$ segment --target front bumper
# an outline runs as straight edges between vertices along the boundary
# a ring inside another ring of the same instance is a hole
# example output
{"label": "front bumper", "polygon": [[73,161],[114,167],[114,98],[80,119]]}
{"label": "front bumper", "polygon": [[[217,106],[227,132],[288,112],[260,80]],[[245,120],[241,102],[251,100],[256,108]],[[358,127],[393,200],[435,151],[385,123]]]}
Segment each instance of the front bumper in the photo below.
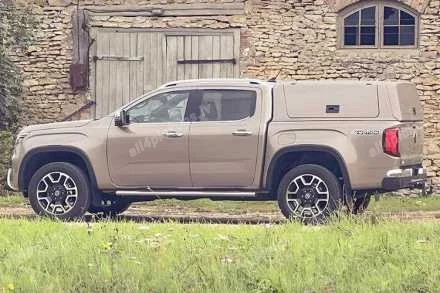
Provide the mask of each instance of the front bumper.
{"label": "front bumper", "polygon": [[422,167],[414,167],[416,168],[399,169],[391,170],[387,172],[387,176],[382,180],[382,186],[383,190],[388,191],[393,191],[408,188],[412,188],[425,189],[427,180],[426,175]]}
{"label": "front bumper", "polygon": [[18,188],[13,186],[13,185],[12,181],[13,182],[12,178],[13,174],[12,169],[8,169],[7,176],[7,186],[10,190],[14,191],[18,191]]}

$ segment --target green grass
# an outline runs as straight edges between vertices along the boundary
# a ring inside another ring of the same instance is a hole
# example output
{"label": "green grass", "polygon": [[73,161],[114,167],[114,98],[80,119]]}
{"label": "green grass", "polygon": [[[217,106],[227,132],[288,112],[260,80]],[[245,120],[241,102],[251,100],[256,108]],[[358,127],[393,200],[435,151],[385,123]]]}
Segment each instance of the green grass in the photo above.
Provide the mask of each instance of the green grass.
{"label": "green grass", "polygon": [[[222,213],[226,212],[230,214],[263,213],[279,213],[279,208],[275,201],[248,202],[236,201],[214,201],[206,199],[186,201],[172,200],[159,200],[138,204],[137,206],[141,208],[144,206],[159,211],[173,208],[173,209],[185,211],[185,209],[196,212],[203,212]],[[384,213],[415,212],[416,211],[440,211],[440,196],[420,197],[383,196],[377,201],[372,197],[369,210],[379,214]],[[26,204],[28,200],[19,195],[14,194],[7,196],[0,196],[0,207],[7,207],[22,206]]]}
{"label": "green grass", "polygon": [[372,197],[370,205],[368,210],[374,211],[379,213],[388,212],[394,213],[403,212],[408,212],[423,211],[427,212],[432,211],[440,211],[440,196],[420,197],[407,197],[393,196],[389,196],[380,199],[379,201],[375,201]]}
{"label": "green grass", "polygon": [[323,227],[307,227],[297,224],[247,226],[243,225],[183,224],[170,223],[160,224],[145,224],[101,222],[88,229],[85,223],[66,223],[43,220],[32,221],[0,219],[0,291],[35,292],[371,292],[440,292],[438,285],[440,278],[440,225],[433,223],[408,223],[371,221],[366,218],[355,220],[342,220]]}
{"label": "green grass", "polygon": [[[159,200],[152,202],[146,203],[146,205],[161,208],[172,208],[178,207],[181,209],[190,209],[196,211],[221,213],[226,211],[231,214],[242,214],[250,212],[258,213],[262,213],[266,212],[271,213],[275,213],[279,212],[279,207],[275,201],[250,202],[230,201],[213,201],[206,199],[202,199],[198,200],[189,201],[169,200]],[[377,202],[373,196],[368,210],[378,213],[396,213],[403,212],[426,211],[440,211],[440,196],[420,197],[382,196]]]}
{"label": "green grass", "polygon": [[18,194],[12,193],[4,196],[0,196],[0,207],[7,207],[24,205],[27,201],[24,197]]}
{"label": "green grass", "polygon": [[231,214],[242,214],[250,212],[279,212],[278,204],[274,201],[214,201],[207,199],[202,199],[186,201],[176,200],[172,199],[170,200],[158,200],[150,202],[144,204],[151,207],[164,208],[169,208],[188,209],[199,212],[211,212],[218,213],[227,212]]}

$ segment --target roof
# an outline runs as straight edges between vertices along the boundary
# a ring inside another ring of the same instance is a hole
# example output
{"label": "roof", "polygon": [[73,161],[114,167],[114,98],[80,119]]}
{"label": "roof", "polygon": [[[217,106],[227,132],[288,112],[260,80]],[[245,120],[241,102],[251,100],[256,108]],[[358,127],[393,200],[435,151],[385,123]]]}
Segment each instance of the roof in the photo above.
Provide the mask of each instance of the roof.
{"label": "roof", "polygon": [[188,85],[188,86],[195,85],[207,84],[212,85],[246,85],[251,84],[267,86],[272,87],[276,84],[280,85],[283,84],[301,84],[305,85],[309,84],[312,85],[317,84],[321,85],[342,84],[368,84],[372,85],[385,84],[407,84],[410,82],[404,81],[389,81],[367,80],[354,80],[350,79],[334,80],[277,80],[276,82],[272,82],[264,80],[254,79],[193,79],[189,80],[182,80],[169,82],[161,86],[160,88],[165,88],[173,86]]}
{"label": "roof", "polygon": [[164,88],[173,86],[190,85],[198,85],[202,84],[217,85],[244,85],[253,84],[268,85],[273,86],[273,84],[275,83],[256,79],[192,79],[190,80],[182,80],[169,82],[161,86],[160,88]]}

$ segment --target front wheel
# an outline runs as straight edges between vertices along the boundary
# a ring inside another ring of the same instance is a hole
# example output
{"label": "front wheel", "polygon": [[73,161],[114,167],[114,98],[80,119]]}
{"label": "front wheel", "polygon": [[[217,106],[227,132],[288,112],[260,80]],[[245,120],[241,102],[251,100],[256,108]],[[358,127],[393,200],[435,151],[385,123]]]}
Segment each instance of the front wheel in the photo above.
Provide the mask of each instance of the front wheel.
{"label": "front wheel", "polygon": [[84,171],[72,164],[64,162],[56,162],[45,165],[37,170],[35,174],[31,178],[28,189],[29,199],[31,205],[34,211],[39,215],[53,217],[65,220],[72,219],[81,218],[85,213],[89,207],[91,197],[89,183]]}
{"label": "front wheel", "polygon": [[305,223],[324,223],[334,213],[340,209],[341,205],[341,192],[338,180],[329,170],[321,166],[312,164],[306,164],[294,168],[285,174],[280,183],[278,190],[278,204],[284,216],[289,219],[297,219]]}

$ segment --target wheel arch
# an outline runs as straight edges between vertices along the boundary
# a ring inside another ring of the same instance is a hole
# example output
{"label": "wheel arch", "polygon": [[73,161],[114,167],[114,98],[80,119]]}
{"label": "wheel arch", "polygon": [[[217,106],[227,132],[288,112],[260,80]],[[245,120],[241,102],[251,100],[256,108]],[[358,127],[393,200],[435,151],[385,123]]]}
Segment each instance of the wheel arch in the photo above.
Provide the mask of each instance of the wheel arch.
{"label": "wheel arch", "polygon": [[[300,146],[293,146],[282,148],[276,152],[271,161],[267,170],[267,174],[265,184],[265,188],[274,191],[277,187],[283,175],[289,170],[296,166],[310,163],[317,164],[327,168],[332,172],[336,172],[327,167],[332,164],[336,164],[337,169],[340,174],[336,174],[341,176],[344,184],[347,191],[351,191],[351,182],[346,164],[341,154],[336,150],[330,147],[313,145],[302,145]],[[323,158],[332,158],[333,161],[327,162],[319,162]],[[291,159],[288,161],[282,161],[285,159]],[[280,169],[281,165],[283,168]]]}
{"label": "wheel arch", "polygon": [[71,163],[84,171],[91,185],[92,190],[96,190],[97,184],[95,173],[88,157],[82,150],[75,147],[57,146],[47,146],[43,147],[40,147],[30,150],[23,159],[19,169],[18,180],[19,190],[22,191],[25,196],[27,196],[27,190],[30,179],[35,172],[37,170],[44,165],[53,162],[66,162]]}

